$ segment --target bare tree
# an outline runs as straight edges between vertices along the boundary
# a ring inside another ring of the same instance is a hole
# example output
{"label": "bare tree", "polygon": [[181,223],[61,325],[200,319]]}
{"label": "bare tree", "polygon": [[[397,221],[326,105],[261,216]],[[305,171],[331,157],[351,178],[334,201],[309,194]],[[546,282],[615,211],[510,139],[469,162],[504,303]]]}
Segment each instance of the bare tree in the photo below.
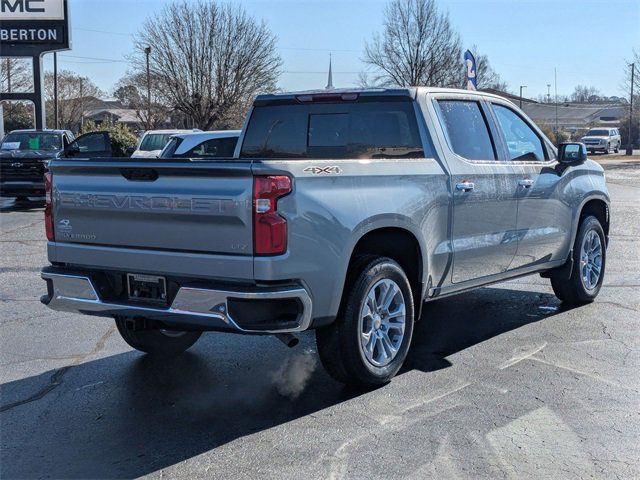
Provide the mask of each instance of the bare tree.
{"label": "bare tree", "polygon": [[0,84],[2,92],[27,92],[33,90],[33,85],[31,67],[28,60],[21,58],[8,58],[0,58]]}
{"label": "bare tree", "polygon": [[598,89],[592,86],[590,87],[581,85],[577,85],[574,89],[573,93],[570,95],[570,99],[572,102],[585,103],[591,103],[599,101],[602,97]]}
{"label": "bare tree", "polygon": [[[475,44],[470,49],[476,61],[476,80],[478,89],[484,89],[488,88],[500,91],[506,92],[508,88],[507,83],[503,81],[498,73],[491,66],[487,55],[480,52]],[[465,85],[466,83],[466,66],[464,66],[460,78],[465,79]]]}
{"label": "bare tree", "polygon": [[376,85],[386,85],[415,86],[419,85],[436,86],[460,86],[462,66],[460,37],[450,24],[448,13],[440,12],[434,0],[393,0],[385,7],[384,33],[374,35],[372,40],[366,44],[363,61],[375,69],[374,76],[370,83]]}
{"label": "bare tree", "polygon": [[132,57],[134,73],[146,73],[144,49],[151,46],[150,67],[152,77],[157,84],[156,90],[162,94],[162,101],[193,119],[194,126],[207,130],[213,127],[225,127],[237,124],[238,109],[244,109],[248,101],[258,93],[274,91],[282,62],[275,49],[276,39],[264,23],[255,22],[241,7],[230,4],[220,4],[212,0],[192,2],[181,0],[170,4],[163,9],[161,13],[148,19],[135,40],[136,51]]}
{"label": "bare tree", "polygon": [[[103,94],[100,90],[89,78],[80,76],[75,73],[68,70],[63,70],[58,72],[58,116],[60,128],[73,130],[77,129],[86,110],[90,108],[90,97],[98,97]],[[54,79],[52,71],[45,73],[44,88],[47,116],[47,125],[53,125],[53,119]]]}
{"label": "bare tree", "polygon": [[158,128],[166,123],[172,109],[160,101],[165,97],[156,89],[160,82],[154,78],[151,81],[151,105],[147,104],[147,83],[146,74],[138,73],[128,74],[119,80],[114,91],[114,96],[119,100],[128,108],[135,110],[141,125],[144,130],[152,130]]}

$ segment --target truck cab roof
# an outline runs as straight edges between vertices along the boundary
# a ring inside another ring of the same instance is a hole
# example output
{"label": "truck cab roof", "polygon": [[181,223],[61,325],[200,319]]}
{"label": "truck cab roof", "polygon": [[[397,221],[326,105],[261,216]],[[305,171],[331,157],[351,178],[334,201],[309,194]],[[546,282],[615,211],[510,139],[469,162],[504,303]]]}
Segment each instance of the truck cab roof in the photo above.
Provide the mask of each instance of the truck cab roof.
{"label": "truck cab roof", "polygon": [[512,103],[508,99],[492,93],[487,92],[453,88],[429,87],[419,86],[421,87],[379,88],[358,88],[322,89],[286,92],[281,93],[257,95],[253,105],[262,105],[295,101],[305,102],[306,101],[318,101],[337,100],[352,101],[362,97],[368,98],[391,97],[396,98],[407,97],[411,99],[415,99],[418,93],[433,94],[449,94],[464,95],[470,97],[482,97],[498,99]]}

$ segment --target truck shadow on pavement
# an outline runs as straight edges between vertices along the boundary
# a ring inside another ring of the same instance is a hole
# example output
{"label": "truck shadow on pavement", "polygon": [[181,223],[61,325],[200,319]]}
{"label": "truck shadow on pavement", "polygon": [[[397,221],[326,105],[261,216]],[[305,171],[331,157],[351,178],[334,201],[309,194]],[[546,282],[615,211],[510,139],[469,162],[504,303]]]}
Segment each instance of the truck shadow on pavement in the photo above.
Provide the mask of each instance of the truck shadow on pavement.
{"label": "truck shadow on pavement", "polygon": [[[319,364],[315,350],[313,334],[304,335],[299,348],[288,350],[273,338],[208,334],[189,352],[175,359],[158,361],[134,352],[122,353],[1,385],[0,427],[2,434],[0,473],[3,478],[131,478],[151,473],[221,447],[231,441],[293,421],[361,395],[376,395],[394,388],[394,382],[374,392],[355,392],[331,380]],[[559,304],[553,295],[504,289],[486,288],[426,305],[414,336],[414,346],[403,372],[413,369],[432,371],[450,366],[447,356],[506,332],[553,315]],[[228,461],[229,452],[221,448],[215,461]],[[241,447],[245,455],[251,455],[251,442]],[[286,433],[276,432],[286,442]]]}

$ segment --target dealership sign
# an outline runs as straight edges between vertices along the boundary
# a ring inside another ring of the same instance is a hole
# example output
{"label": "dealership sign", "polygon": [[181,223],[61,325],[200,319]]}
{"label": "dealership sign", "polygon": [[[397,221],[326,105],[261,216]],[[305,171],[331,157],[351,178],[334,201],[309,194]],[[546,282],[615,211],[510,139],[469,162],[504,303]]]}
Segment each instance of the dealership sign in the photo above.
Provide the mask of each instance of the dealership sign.
{"label": "dealership sign", "polygon": [[12,56],[32,56],[47,52],[68,49],[70,45],[70,41],[67,2],[66,0],[0,0],[0,40],[2,44],[1,53],[3,57]]}

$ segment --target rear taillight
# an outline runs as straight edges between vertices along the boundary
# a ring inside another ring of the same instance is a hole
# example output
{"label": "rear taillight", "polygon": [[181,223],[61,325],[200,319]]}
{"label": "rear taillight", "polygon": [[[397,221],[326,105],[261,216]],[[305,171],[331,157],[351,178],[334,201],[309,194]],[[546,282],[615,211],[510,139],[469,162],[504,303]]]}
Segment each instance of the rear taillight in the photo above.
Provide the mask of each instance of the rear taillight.
{"label": "rear taillight", "polygon": [[253,201],[253,223],[254,255],[276,255],[284,253],[287,248],[287,221],[277,213],[277,200],[291,192],[291,179],[286,176],[259,176],[254,178]]}
{"label": "rear taillight", "polygon": [[45,227],[47,240],[51,241],[55,241],[53,221],[52,204],[52,176],[51,172],[46,172],[44,175],[45,197],[45,208],[44,213]]}

